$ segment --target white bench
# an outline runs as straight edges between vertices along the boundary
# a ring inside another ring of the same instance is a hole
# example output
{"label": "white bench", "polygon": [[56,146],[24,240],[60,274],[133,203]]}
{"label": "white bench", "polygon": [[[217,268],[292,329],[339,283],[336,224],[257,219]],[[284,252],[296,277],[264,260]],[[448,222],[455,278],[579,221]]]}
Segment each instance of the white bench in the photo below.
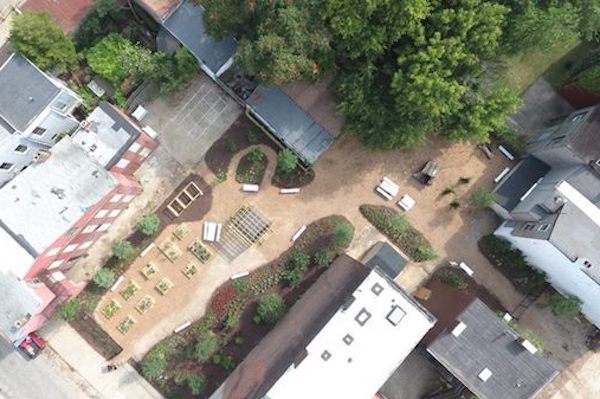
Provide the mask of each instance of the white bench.
{"label": "white bench", "polygon": [[203,240],[209,242],[218,242],[220,239],[222,225],[214,222],[204,222],[203,229]]}
{"label": "white bench", "polygon": [[124,276],[120,276],[110,289],[111,293],[112,292],[116,291],[119,286],[124,280]]}
{"label": "white bench", "polygon": [[307,227],[308,226],[304,225],[292,236],[291,241],[296,241],[302,234],[307,228]]}
{"label": "white bench", "polygon": [[247,192],[258,192],[259,190],[259,186],[255,184],[243,184],[242,187],[242,191]]}
{"label": "white bench", "polygon": [[186,322],[179,326],[174,329],[174,333],[178,333],[182,331],[191,325],[191,323],[190,321],[186,321]]}
{"label": "white bench", "polygon": [[408,211],[413,208],[416,203],[416,201],[411,197],[407,194],[406,193],[400,200],[397,204],[399,207],[406,211]]}
{"label": "white bench", "polygon": [[494,179],[494,183],[498,183],[509,173],[510,169],[509,167],[505,167],[502,172]]}
{"label": "white bench", "polygon": [[243,271],[245,272],[241,272],[231,275],[230,278],[232,280],[234,280],[245,277],[249,275],[249,271]]}
{"label": "white bench", "polygon": [[379,186],[377,186],[376,189],[377,192],[387,200],[392,200],[393,198],[393,196],[392,196]]}
{"label": "white bench", "polygon": [[140,253],[139,257],[144,257],[151,249],[155,247],[155,243],[154,242],[150,244]]}
{"label": "white bench", "polygon": [[462,262],[459,263],[459,268],[463,270],[467,275],[472,276],[473,276],[474,272],[466,263]]}
{"label": "white bench", "polygon": [[300,188],[284,188],[280,189],[280,194],[296,194],[300,192]]}

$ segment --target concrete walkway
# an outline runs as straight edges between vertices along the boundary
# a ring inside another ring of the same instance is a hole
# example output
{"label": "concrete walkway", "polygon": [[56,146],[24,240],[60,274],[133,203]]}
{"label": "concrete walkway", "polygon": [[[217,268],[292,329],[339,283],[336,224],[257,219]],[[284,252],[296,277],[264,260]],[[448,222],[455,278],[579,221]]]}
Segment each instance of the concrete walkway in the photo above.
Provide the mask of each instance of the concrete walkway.
{"label": "concrete walkway", "polygon": [[73,329],[66,322],[53,322],[44,329],[43,334],[47,341],[50,348],[85,379],[89,384],[99,392],[101,398],[112,399],[142,399],[163,398],[143,377],[142,378],[132,366],[126,363],[119,366],[117,370],[110,372],[106,372],[106,360],[99,354]]}

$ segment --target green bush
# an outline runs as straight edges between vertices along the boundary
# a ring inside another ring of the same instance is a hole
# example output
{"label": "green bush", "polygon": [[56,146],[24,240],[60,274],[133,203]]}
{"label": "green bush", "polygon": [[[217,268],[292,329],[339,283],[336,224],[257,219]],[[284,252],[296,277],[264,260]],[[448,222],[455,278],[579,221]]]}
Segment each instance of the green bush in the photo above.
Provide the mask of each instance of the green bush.
{"label": "green bush", "polygon": [[350,223],[346,222],[341,222],[335,227],[334,236],[333,242],[336,249],[336,251],[347,248],[350,244],[352,240],[354,233],[354,227]]}
{"label": "green bush", "polygon": [[256,144],[260,142],[260,138],[258,134],[254,131],[253,130],[249,130],[247,133],[247,139],[250,144]]}
{"label": "green bush", "polygon": [[442,277],[441,280],[443,283],[453,288],[458,289],[463,289],[467,288],[468,285],[465,280],[461,277],[455,274],[449,274]]}
{"label": "green bush", "polygon": [[214,355],[213,355],[212,359],[212,363],[215,365],[219,365],[221,364],[223,359],[223,355],[222,355],[218,353]]}
{"label": "green bush", "polygon": [[216,323],[216,316],[212,313],[207,313],[204,317],[199,320],[193,327],[194,333],[196,336],[201,337],[205,335],[215,327]]}
{"label": "green bush", "polygon": [[156,78],[160,84],[160,91],[162,95],[169,95],[180,90],[190,82],[194,76],[198,74],[199,70],[199,66],[197,61],[193,55],[184,47],[179,47],[173,55],[162,53],[155,53],[155,57],[157,65]]}
{"label": "green bush", "polygon": [[197,359],[201,361],[204,361],[210,358],[220,347],[220,342],[219,337],[213,334],[209,333],[199,339],[195,347],[194,354]]}
{"label": "green bush", "polygon": [[157,381],[167,370],[169,360],[176,352],[176,340],[167,339],[156,346],[149,352],[146,355],[142,361],[142,373],[147,380],[151,381]]}
{"label": "green bush", "polygon": [[95,284],[99,287],[104,288],[110,288],[113,284],[115,280],[115,276],[114,272],[106,268],[102,268],[96,272],[92,279]]}
{"label": "green bush", "polygon": [[247,287],[247,283],[245,279],[243,278],[239,278],[235,280],[234,280],[232,284],[237,293],[239,294],[245,291]]}
{"label": "green bush", "polygon": [[245,341],[244,337],[242,336],[236,336],[234,339],[234,343],[237,345],[242,345]]}
{"label": "green bush", "polygon": [[227,142],[227,148],[230,153],[234,154],[238,152],[239,148],[237,144],[234,140],[230,139],[228,139]]}
{"label": "green bush", "polygon": [[554,314],[561,317],[572,318],[576,317],[581,311],[582,303],[580,299],[574,296],[564,296],[556,292],[549,300],[549,305],[551,309]]}
{"label": "green bush", "polygon": [[287,256],[284,262],[285,268],[283,272],[283,277],[290,287],[298,287],[302,282],[310,264],[310,256],[302,251],[298,248],[294,247]]}
{"label": "green bush", "polygon": [[420,232],[412,227],[406,218],[398,213],[393,209],[385,206],[361,205],[359,209],[362,215],[381,232],[387,236],[391,241],[416,262],[421,262],[435,259],[437,255],[429,243]]}
{"label": "green bush", "polygon": [[288,149],[284,149],[279,152],[277,159],[277,172],[283,176],[289,175],[297,169],[298,165],[298,159],[294,153]]}
{"label": "green bush", "polygon": [[77,319],[79,316],[83,306],[82,302],[77,298],[73,298],[64,303],[58,308],[57,313],[59,317],[66,321],[71,321]]}
{"label": "green bush", "polygon": [[139,222],[137,226],[138,231],[139,231],[146,236],[151,236],[157,232],[159,228],[161,223],[159,218],[156,213],[152,213],[143,216]]}
{"label": "green bush", "polygon": [[284,315],[286,311],[286,307],[285,303],[283,299],[280,295],[273,293],[275,294],[270,294],[259,299],[257,309],[256,315],[254,320],[260,323],[265,324],[272,325],[276,324],[279,319]]}
{"label": "green bush", "polygon": [[125,240],[121,240],[114,244],[112,248],[112,252],[115,257],[120,260],[128,260],[132,258],[135,254],[135,250],[133,246],[129,241]]}
{"label": "green bush", "polygon": [[232,371],[235,367],[235,360],[230,356],[224,356],[221,363],[221,367],[227,371]]}
{"label": "green bush", "polygon": [[200,373],[195,373],[188,375],[187,380],[188,384],[188,388],[189,388],[191,393],[196,396],[201,394],[204,390],[206,386],[206,379],[204,375]]}
{"label": "green bush", "polygon": [[326,250],[321,250],[317,252],[316,252],[314,256],[314,263],[319,267],[324,268],[329,266],[330,264],[330,258]]}
{"label": "green bush", "polygon": [[258,148],[254,148],[251,152],[250,155],[250,159],[254,162],[260,162],[265,158],[265,154]]}
{"label": "green bush", "polygon": [[47,70],[55,67],[62,73],[77,66],[77,57],[74,44],[70,38],[65,35],[61,27],[46,13],[38,13],[26,11],[21,14],[15,16],[11,26],[10,37],[10,43],[16,52],[22,54],[43,70]]}
{"label": "green bush", "polygon": [[478,208],[486,208],[492,205],[496,200],[496,196],[493,192],[486,188],[481,187],[474,190],[471,196],[471,201],[472,205]]}

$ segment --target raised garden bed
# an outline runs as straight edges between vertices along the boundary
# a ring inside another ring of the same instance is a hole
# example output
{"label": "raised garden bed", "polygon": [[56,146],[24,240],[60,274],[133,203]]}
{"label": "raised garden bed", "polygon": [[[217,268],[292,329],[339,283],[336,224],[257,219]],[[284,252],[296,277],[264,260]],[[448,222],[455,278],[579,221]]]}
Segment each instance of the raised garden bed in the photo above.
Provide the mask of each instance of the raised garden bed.
{"label": "raised garden bed", "polygon": [[198,239],[190,244],[188,248],[202,263],[206,263],[210,260],[211,256],[211,253],[203,244],[202,245]]}
{"label": "raised garden bed", "polygon": [[297,188],[305,186],[311,183],[315,179],[315,173],[311,168],[304,170],[298,166],[295,171],[289,174],[285,175],[276,172],[273,176],[271,183],[275,186],[279,188]]}
{"label": "raised garden bed", "polygon": [[182,252],[178,246],[178,245],[174,243],[171,239],[166,239],[157,246],[161,251],[167,258],[169,261],[173,262],[181,256]]}
{"label": "raised garden bed", "polygon": [[153,298],[149,295],[145,295],[137,304],[136,306],[136,310],[142,314],[143,314],[150,310],[154,304],[155,302]]}
{"label": "raised garden bed", "polygon": [[169,290],[173,287],[173,283],[167,278],[163,278],[157,283],[155,287],[160,294],[162,295],[166,295]]}
{"label": "raised garden bed", "polygon": [[197,274],[199,270],[196,264],[192,262],[189,262],[182,270],[182,272],[186,278],[190,279],[195,275]]}
{"label": "raised garden bed", "polygon": [[[328,252],[332,260],[346,249],[335,245],[335,232],[341,223],[349,223],[346,219],[340,216],[332,216],[319,220],[308,226],[304,234],[294,243],[293,248],[283,254],[277,259],[265,265],[246,276],[232,281],[228,281],[216,290],[211,299],[207,314],[183,332],[167,338],[161,342],[147,354],[141,365],[142,372],[150,368],[144,367],[145,362],[152,363],[155,358],[167,359],[161,374],[149,379],[159,391],[170,397],[198,397],[190,393],[188,386],[176,384],[176,377],[183,370],[190,373],[205,375],[207,383],[206,388],[199,397],[207,398],[215,391],[233,370],[235,364],[241,362],[269,331],[271,327],[264,324],[257,324],[252,320],[256,311],[256,301],[264,295],[276,293],[283,297],[288,308],[311,286],[327,268],[317,266],[314,260],[317,252]],[[309,258],[311,263],[300,284],[293,288],[287,285],[282,278],[290,253],[294,249],[303,251]],[[189,357],[200,340],[208,335],[218,336],[219,348],[215,353],[219,356],[203,361]]]}
{"label": "raised garden bed", "polygon": [[112,299],[108,304],[103,307],[101,313],[108,319],[110,319],[120,310],[121,306],[118,301]]}
{"label": "raised garden bed", "polygon": [[241,184],[254,184],[259,185],[261,184],[268,165],[268,160],[266,156],[262,151],[258,150],[263,157],[259,159],[255,152],[257,150],[253,150],[240,159],[236,171],[236,181]]}
{"label": "raised garden bed", "polygon": [[126,334],[136,322],[134,318],[132,316],[128,315],[118,323],[117,329],[123,334]]}
{"label": "raised garden bed", "polygon": [[437,257],[431,245],[420,231],[411,226],[404,216],[398,213],[395,209],[386,206],[364,205],[360,205],[360,213],[374,226],[382,233],[386,236],[415,262],[421,262],[434,259]]}
{"label": "raised garden bed", "polygon": [[159,270],[157,266],[156,266],[151,262],[144,266],[140,272],[144,277],[147,281],[151,279],[157,274]]}
{"label": "raised garden bed", "polygon": [[187,224],[186,223],[182,223],[176,227],[173,233],[173,235],[176,239],[181,240],[188,234],[189,234],[190,230]]}
{"label": "raised garden bed", "polygon": [[140,287],[134,280],[130,280],[126,286],[120,291],[121,296],[127,301],[131,298],[139,291]]}

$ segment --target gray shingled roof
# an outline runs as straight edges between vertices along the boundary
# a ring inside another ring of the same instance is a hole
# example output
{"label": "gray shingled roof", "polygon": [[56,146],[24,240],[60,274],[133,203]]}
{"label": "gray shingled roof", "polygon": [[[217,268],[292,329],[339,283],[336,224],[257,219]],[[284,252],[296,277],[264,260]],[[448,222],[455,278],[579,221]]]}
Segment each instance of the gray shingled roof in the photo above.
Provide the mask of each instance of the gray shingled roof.
{"label": "gray shingled roof", "polygon": [[51,102],[60,92],[59,88],[52,83],[48,78],[29,61],[16,53],[0,70],[0,116],[15,129],[21,131],[25,130],[28,126]]}
{"label": "gray shingled roof", "polygon": [[270,129],[273,134],[305,161],[312,164],[317,160],[322,153],[326,151],[333,141],[333,137],[330,133],[317,123],[278,87],[267,87],[263,85],[259,85],[248,99],[247,104],[254,112]]}
{"label": "gray shingled roof", "polygon": [[408,262],[408,260],[404,257],[387,242],[379,242],[363,257],[362,262],[371,269],[378,267],[389,277],[394,280],[402,271]]}
{"label": "gray shingled roof", "polygon": [[204,9],[199,5],[195,5],[191,0],[186,0],[167,18],[163,25],[168,29],[170,33],[180,41],[194,56],[200,60],[215,74],[235,53],[237,49],[237,43],[233,37],[227,37],[219,40],[212,37],[205,31],[203,19]]}
{"label": "gray shingled roof", "polygon": [[497,203],[509,212],[515,208],[519,203],[522,196],[542,177],[546,175],[551,168],[545,163],[534,157],[530,156],[521,161],[515,168],[495,190],[496,198]]}
{"label": "gray shingled roof", "polygon": [[[448,330],[442,332],[427,349],[439,362],[451,372],[476,395],[483,399],[527,399],[533,397],[555,377],[558,373],[540,353],[533,354],[528,351],[516,340],[518,336],[492,311],[480,299],[476,299],[456,318],[467,326],[457,338]],[[482,381],[478,376],[486,367],[493,373],[487,381]]]}

